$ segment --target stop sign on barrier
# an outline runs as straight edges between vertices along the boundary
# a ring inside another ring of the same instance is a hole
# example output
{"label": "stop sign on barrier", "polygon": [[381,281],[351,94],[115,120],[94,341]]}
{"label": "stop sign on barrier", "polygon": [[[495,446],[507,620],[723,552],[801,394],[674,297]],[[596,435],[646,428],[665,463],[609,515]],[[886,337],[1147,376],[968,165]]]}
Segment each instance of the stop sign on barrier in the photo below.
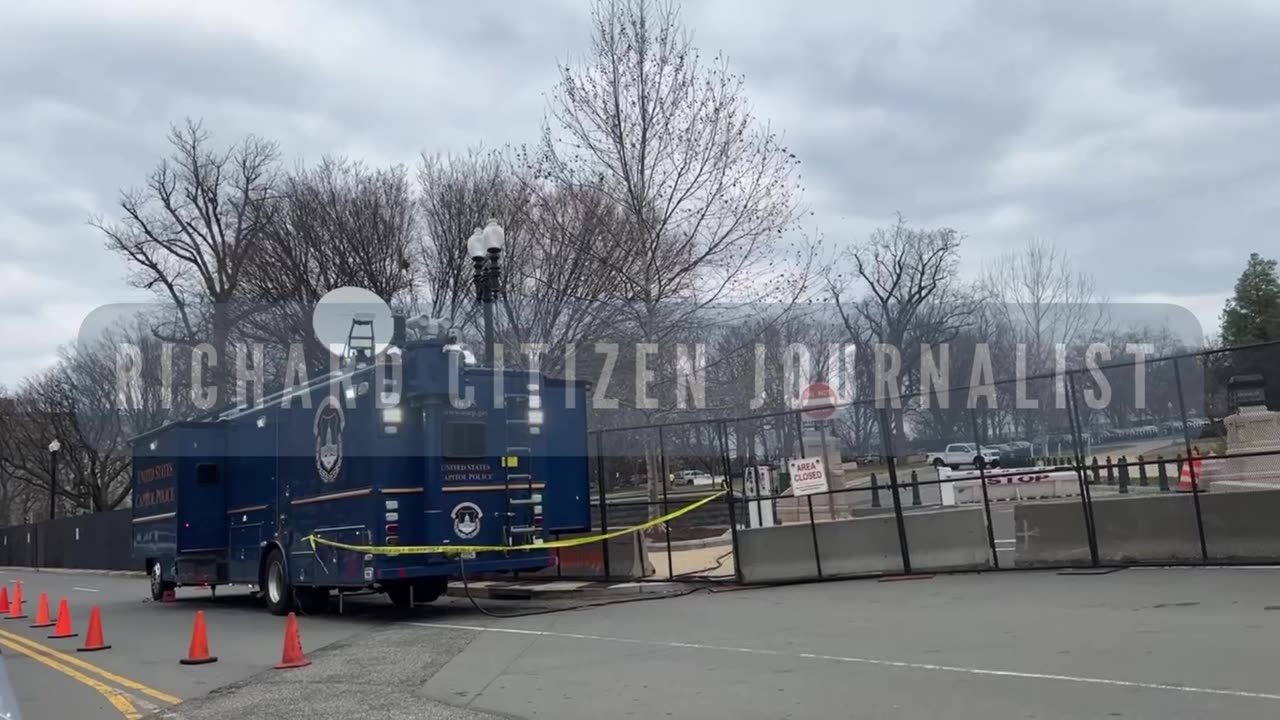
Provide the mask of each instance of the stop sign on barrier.
{"label": "stop sign on barrier", "polygon": [[811,421],[823,421],[831,418],[835,413],[836,395],[831,386],[825,383],[820,382],[811,384],[801,393],[801,405],[804,409],[804,417]]}

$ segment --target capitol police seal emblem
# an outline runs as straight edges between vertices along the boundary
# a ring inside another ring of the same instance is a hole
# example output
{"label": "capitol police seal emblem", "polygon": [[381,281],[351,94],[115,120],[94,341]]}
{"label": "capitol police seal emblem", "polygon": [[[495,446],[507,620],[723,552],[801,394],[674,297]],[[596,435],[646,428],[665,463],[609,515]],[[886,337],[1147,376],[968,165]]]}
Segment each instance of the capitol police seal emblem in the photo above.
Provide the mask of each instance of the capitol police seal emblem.
{"label": "capitol police seal emblem", "polygon": [[314,421],[315,451],[316,467],[321,480],[326,483],[333,483],[340,473],[343,459],[342,444],[342,435],[345,421],[341,405],[336,397],[328,395],[317,409]]}
{"label": "capitol police seal emblem", "polygon": [[462,539],[471,539],[476,537],[480,530],[482,513],[478,506],[470,502],[464,502],[455,507],[451,514],[456,535]]}

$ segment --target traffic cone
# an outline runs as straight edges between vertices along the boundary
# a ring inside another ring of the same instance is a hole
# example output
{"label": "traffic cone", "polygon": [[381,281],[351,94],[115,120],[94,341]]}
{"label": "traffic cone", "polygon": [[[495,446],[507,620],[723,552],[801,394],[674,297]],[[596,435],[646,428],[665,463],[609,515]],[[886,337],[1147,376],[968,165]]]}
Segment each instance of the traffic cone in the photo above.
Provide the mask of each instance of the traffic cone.
{"label": "traffic cone", "polygon": [[281,662],[275,665],[274,669],[290,669],[308,666],[312,663],[304,656],[296,617],[294,613],[290,612],[287,618],[283,650]]}
{"label": "traffic cone", "polygon": [[196,665],[216,662],[217,658],[209,654],[206,628],[203,611],[197,610],[195,618],[192,637],[187,658],[180,659],[180,664],[187,665]]}
{"label": "traffic cone", "polygon": [[[1191,462],[1183,462],[1178,484],[1176,488],[1176,492],[1192,492],[1197,489],[1203,490],[1202,483],[1203,479],[1202,470],[1202,460],[1197,456],[1193,456]],[[1195,482],[1193,485],[1192,476],[1193,471],[1195,475]]]}
{"label": "traffic cone", "polygon": [[16,581],[15,586],[12,603],[10,605],[10,610],[5,619],[10,620],[23,619],[27,617],[22,610],[22,585],[20,581]]}
{"label": "traffic cone", "polygon": [[64,596],[60,602],[56,626],[53,633],[48,637],[52,639],[61,639],[73,637],[78,635],[73,629],[71,615],[68,602]]}
{"label": "traffic cone", "polygon": [[54,623],[50,616],[47,593],[42,592],[39,597],[37,614],[35,623],[29,626],[33,628],[41,628],[52,627]]}
{"label": "traffic cone", "polygon": [[0,613],[8,613],[10,609],[10,604],[8,590],[8,586],[0,586]]}
{"label": "traffic cone", "polygon": [[89,625],[84,645],[76,650],[83,652],[89,652],[110,649],[111,646],[104,642],[101,620],[100,608],[95,604],[91,610]]}

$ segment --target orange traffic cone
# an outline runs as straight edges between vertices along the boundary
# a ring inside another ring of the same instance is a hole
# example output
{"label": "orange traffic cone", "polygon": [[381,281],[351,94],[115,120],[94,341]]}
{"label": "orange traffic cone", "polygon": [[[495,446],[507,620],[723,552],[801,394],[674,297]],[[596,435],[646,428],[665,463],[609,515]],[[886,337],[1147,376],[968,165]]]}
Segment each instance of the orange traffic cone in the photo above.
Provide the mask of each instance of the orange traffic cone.
{"label": "orange traffic cone", "polygon": [[104,642],[101,619],[100,608],[95,604],[91,610],[89,625],[84,645],[76,650],[82,652],[88,652],[109,649],[112,647]]}
{"label": "orange traffic cone", "polygon": [[52,639],[63,639],[77,636],[79,634],[73,631],[72,620],[68,602],[64,596],[60,602],[56,626],[53,633],[48,637]]}
{"label": "orange traffic cone", "polygon": [[41,628],[52,627],[54,623],[50,616],[47,593],[42,592],[39,597],[36,621],[29,627],[36,628]]}
{"label": "orange traffic cone", "polygon": [[[1176,488],[1176,492],[1192,492],[1197,489],[1203,491],[1202,482],[1202,461],[1198,456],[1194,456],[1191,461],[1183,463],[1178,484]],[[1194,485],[1192,478],[1192,473],[1194,471],[1195,479]]]}
{"label": "orange traffic cone", "polygon": [[10,609],[10,604],[8,590],[8,586],[0,586],[0,613],[8,613]]}
{"label": "orange traffic cone", "polygon": [[192,637],[187,658],[180,659],[180,664],[187,665],[196,665],[216,662],[217,658],[209,654],[207,635],[203,611],[197,610],[195,618]]}
{"label": "orange traffic cone", "polygon": [[15,582],[13,600],[10,606],[9,614],[4,618],[10,620],[23,619],[27,617],[22,610],[22,585],[20,581]]}
{"label": "orange traffic cone", "polygon": [[296,617],[294,613],[290,612],[287,618],[283,650],[281,662],[275,665],[274,669],[290,669],[308,666],[312,663],[304,656]]}

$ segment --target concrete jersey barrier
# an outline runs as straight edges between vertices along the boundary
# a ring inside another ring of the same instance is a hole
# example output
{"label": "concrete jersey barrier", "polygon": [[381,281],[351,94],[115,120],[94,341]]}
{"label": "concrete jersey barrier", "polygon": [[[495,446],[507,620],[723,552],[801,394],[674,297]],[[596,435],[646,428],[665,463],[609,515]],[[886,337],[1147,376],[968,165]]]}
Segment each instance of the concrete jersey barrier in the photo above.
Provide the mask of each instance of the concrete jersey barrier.
{"label": "concrete jersey barrier", "polygon": [[[913,571],[951,571],[984,569],[992,567],[983,508],[956,508],[907,514],[904,518]],[[904,571],[895,517],[891,514],[817,523],[812,528],[816,532],[823,577],[897,573]],[[754,583],[815,579],[819,577],[814,555],[814,539],[809,525],[805,523],[739,531],[736,562],[745,582]]]}
{"label": "concrete jersey barrier", "polygon": [[[1205,559],[1201,553],[1192,494],[1166,494],[1093,499],[1092,508],[1100,564],[1160,563],[1179,564],[1198,563]],[[1199,497],[1208,561],[1231,563],[1274,563],[1280,552],[1280,490],[1249,490],[1234,492],[1201,493]],[[1014,516],[1016,538],[1015,565],[1021,567],[1044,567],[1091,563],[1082,509],[1078,502],[1024,504],[1015,507]]]}

